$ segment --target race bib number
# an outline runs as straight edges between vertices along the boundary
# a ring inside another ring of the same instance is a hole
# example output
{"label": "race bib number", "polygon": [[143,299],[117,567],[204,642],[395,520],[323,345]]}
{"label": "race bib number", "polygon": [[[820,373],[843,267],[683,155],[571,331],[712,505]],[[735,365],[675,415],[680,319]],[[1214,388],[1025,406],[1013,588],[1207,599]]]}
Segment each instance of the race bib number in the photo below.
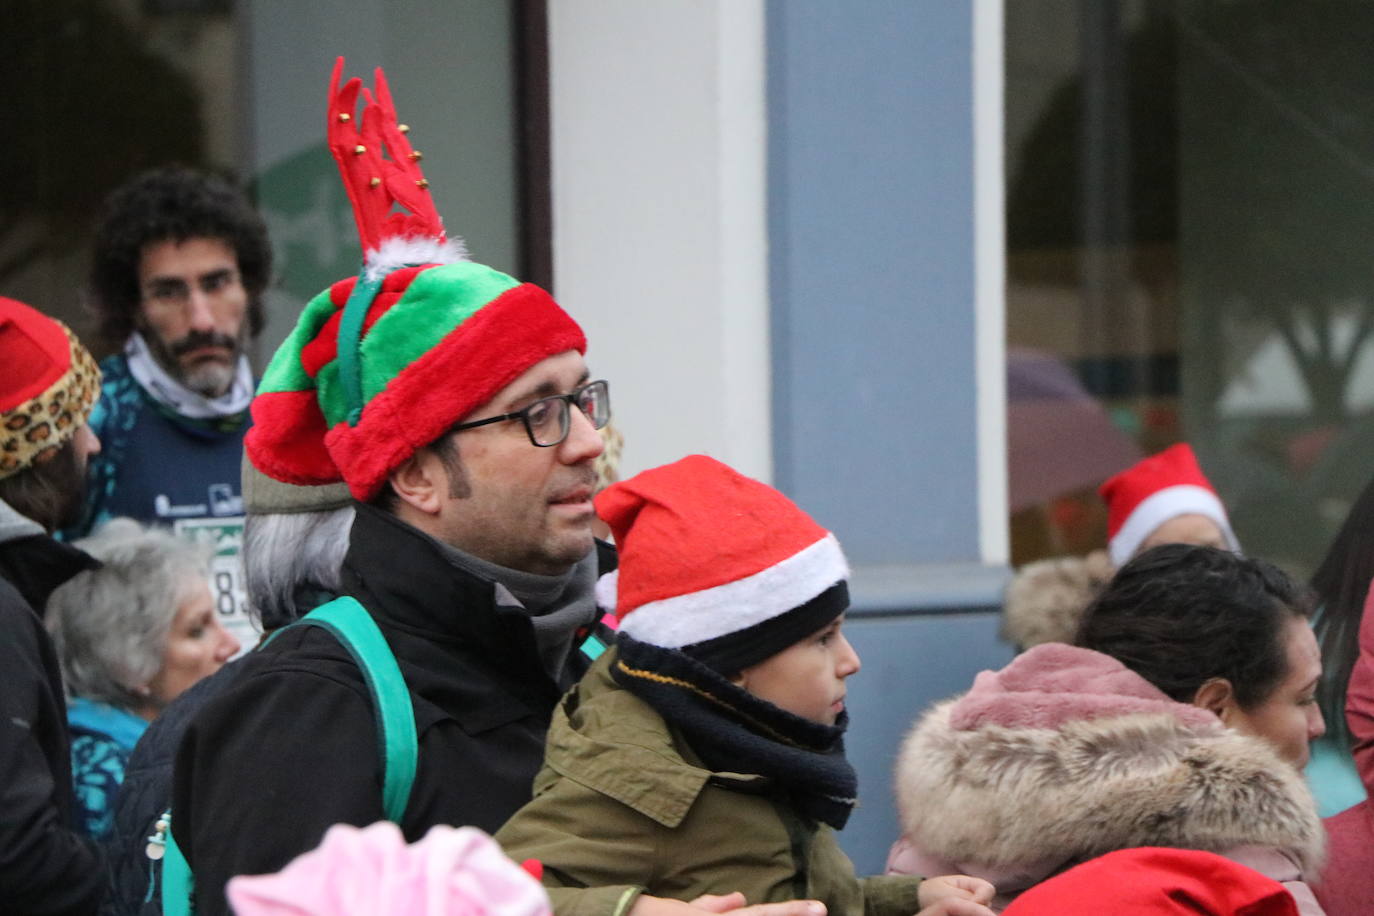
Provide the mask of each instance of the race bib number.
{"label": "race bib number", "polygon": [[246,592],[244,588],[241,556],[244,518],[239,517],[180,519],[174,523],[174,531],[179,535],[195,542],[208,545],[212,551],[210,586],[219,620],[222,626],[238,639],[240,647],[237,657],[255,648],[261,637],[261,631],[247,612]]}

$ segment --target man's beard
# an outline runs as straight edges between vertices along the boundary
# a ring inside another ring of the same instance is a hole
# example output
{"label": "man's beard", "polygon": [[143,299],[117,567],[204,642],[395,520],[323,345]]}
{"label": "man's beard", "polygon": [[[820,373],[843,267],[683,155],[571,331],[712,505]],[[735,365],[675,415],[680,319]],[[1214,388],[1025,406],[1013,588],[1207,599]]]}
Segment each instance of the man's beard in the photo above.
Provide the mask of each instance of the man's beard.
{"label": "man's beard", "polygon": [[[227,391],[235,378],[242,341],[223,333],[206,331],[192,331],[182,338],[167,345],[154,333],[144,333],[152,355],[172,377],[189,389],[209,398],[219,397]],[[203,359],[187,367],[182,365],[178,357],[186,353],[205,347],[221,347],[231,352],[228,363],[215,359]]]}

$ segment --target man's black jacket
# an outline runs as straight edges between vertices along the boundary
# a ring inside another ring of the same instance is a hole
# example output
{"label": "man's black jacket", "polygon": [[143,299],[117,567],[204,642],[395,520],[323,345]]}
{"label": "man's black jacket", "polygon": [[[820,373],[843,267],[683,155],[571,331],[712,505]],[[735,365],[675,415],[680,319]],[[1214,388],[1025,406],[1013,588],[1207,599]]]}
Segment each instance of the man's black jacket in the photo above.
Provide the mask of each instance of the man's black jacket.
{"label": "man's black jacket", "polygon": [[[492,833],[531,796],[532,780],[542,761],[545,735],[562,688],[544,672],[528,614],[496,603],[496,586],[457,567],[435,542],[386,513],[362,505],[354,523],[342,574],[343,589],[371,612],[388,641],[410,689],[419,737],[419,762],[407,812],[400,825],[409,842],[420,839],[434,824],[475,825]],[[172,804],[174,832],[195,876],[198,913],[207,916],[228,913],[222,887],[232,875],[274,872],[319,843],[331,824],[366,825],[382,819],[382,772],[372,700],[357,665],[333,635],[314,627],[287,630],[248,660],[235,685],[210,701],[192,723],[177,755]],[[599,544],[602,574],[614,565],[614,550]],[[570,674],[578,677],[588,665],[575,649]]]}

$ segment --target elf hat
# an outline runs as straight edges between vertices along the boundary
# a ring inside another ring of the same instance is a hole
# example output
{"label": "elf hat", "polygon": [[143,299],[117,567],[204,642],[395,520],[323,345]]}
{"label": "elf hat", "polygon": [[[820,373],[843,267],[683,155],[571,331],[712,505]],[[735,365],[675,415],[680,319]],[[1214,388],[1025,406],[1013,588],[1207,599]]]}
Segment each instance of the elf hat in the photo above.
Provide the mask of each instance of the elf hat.
{"label": "elf hat", "polygon": [[100,391],[101,373],[90,354],[65,324],[13,299],[0,297],[0,382],[0,479],[8,478],[33,465],[51,459],[87,420]]}
{"label": "elf hat", "polygon": [[355,78],[339,89],[343,58],[334,66],[328,120],[329,144],[349,194],[365,255],[362,274],[337,282],[308,302],[295,328],[268,365],[252,407],[254,423],[244,442],[253,466],[281,482],[313,486],[344,480],[355,498],[366,501],[375,496],[393,470],[534,365],[566,351],[586,352],[582,329],[541,289],[469,260],[460,242],[449,242],[418,163],[423,156],[407,142],[408,127],[398,123],[383,71],[375,70],[376,95],[362,89],[367,103],[359,120],[353,120],[362,80]]}
{"label": "elf hat", "polygon": [[1023,892],[1004,912],[1004,916],[1086,916],[1109,912],[1117,916],[1299,916],[1292,894],[1278,881],[1216,853],[1182,849],[1142,847],[1112,852],[1074,867]]}
{"label": "elf hat", "polygon": [[353,505],[353,501],[346,485],[341,482],[316,486],[302,486],[285,483],[272,478],[255,468],[245,450],[241,465],[241,488],[244,512],[253,515],[327,512]]}
{"label": "elf hat", "polygon": [[683,651],[727,675],[770,657],[824,626],[848,608],[848,567],[837,540],[779,492],[706,456],[693,455],[610,486],[595,498],[596,511],[614,533],[619,554],[618,569],[597,582],[597,601],[618,616],[620,632],[640,642]]}
{"label": "elf hat", "polygon": [[1129,560],[1143,543],[1161,524],[1180,515],[1195,514],[1209,518],[1218,526],[1232,550],[1239,551],[1239,543],[1231,527],[1223,504],[1200,468],[1191,446],[1186,443],[1179,443],[1140,462],[1106,481],[1098,491],[1108,508],[1108,539],[1112,561],[1119,566]]}

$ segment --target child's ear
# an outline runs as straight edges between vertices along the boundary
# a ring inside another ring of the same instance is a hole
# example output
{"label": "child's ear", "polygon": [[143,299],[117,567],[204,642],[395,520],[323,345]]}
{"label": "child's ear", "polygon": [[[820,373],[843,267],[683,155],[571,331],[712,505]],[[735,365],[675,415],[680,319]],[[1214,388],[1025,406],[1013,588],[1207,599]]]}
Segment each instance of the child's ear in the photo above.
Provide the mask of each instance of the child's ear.
{"label": "child's ear", "polygon": [[1192,704],[1215,713],[1225,724],[1230,724],[1228,720],[1236,705],[1233,687],[1226,678],[1214,677],[1203,683],[1194,694]]}

